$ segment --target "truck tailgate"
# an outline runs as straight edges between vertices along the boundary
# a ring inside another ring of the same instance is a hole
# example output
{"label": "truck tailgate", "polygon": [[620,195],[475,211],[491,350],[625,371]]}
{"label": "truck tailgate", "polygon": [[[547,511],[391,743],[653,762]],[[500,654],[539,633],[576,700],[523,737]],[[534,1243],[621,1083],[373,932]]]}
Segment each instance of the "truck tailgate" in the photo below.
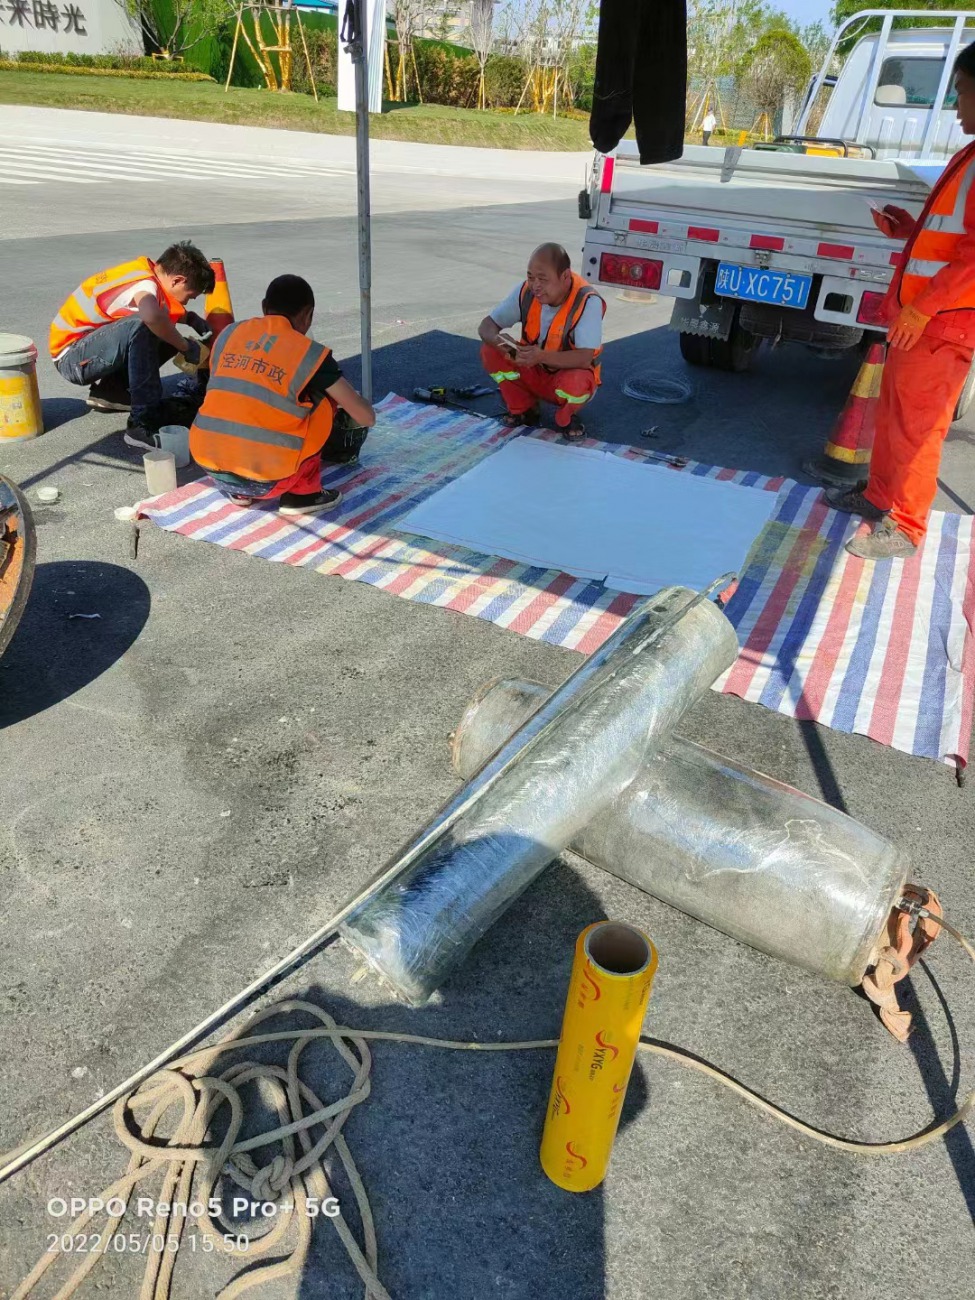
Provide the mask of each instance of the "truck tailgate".
{"label": "truck tailgate", "polygon": [[869,203],[903,205],[915,212],[926,199],[930,187],[903,162],[850,159],[743,150],[728,180],[721,181],[726,151],[690,145],[681,160],[665,165],[642,167],[632,164],[622,151],[618,152],[610,208],[611,215],[638,218],[649,207],[692,217],[740,219],[760,228],[774,225],[779,233],[855,234],[884,242],[872,223]]}

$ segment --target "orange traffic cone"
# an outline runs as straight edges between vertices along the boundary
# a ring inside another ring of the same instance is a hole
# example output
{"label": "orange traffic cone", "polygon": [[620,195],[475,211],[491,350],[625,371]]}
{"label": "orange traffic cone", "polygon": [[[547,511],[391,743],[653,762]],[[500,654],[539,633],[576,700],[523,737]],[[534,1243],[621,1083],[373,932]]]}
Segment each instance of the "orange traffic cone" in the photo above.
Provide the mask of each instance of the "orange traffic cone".
{"label": "orange traffic cone", "polygon": [[215,279],[213,291],[206,296],[205,303],[206,322],[212,331],[211,346],[223,329],[234,322],[234,315],[223,260],[215,258],[210,263]]}
{"label": "orange traffic cone", "polygon": [[861,367],[843,410],[821,455],[802,464],[804,471],[829,486],[850,487],[867,480],[875,432],[875,418],[883,371],[885,351],[883,343],[873,343]]}

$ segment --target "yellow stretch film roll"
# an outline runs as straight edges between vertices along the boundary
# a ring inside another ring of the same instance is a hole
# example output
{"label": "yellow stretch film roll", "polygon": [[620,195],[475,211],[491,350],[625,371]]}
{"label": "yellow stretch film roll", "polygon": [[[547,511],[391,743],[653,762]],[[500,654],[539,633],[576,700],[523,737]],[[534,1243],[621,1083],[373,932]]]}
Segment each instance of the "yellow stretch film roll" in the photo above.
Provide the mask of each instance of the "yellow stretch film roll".
{"label": "yellow stretch film roll", "polygon": [[656,950],[645,933],[627,924],[604,921],[585,928],[577,941],[540,1153],[543,1170],[556,1185],[568,1191],[583,1192],[595,1188],[605,1179],[658,959]]}

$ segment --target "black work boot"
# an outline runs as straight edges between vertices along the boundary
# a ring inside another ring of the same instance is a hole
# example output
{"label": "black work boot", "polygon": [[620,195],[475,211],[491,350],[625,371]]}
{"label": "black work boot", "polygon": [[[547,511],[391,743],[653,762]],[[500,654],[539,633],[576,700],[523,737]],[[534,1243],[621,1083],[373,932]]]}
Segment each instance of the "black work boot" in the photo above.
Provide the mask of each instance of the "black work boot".
{"label": "black work boot", "polygon": [[828,504],[832,509],[845,513],[858,515],[871,522],[876,522],[884,518],[887,512],[882,510],[867,499],[863,493],[868,483],[864,481],[854,487],[826,489],[823,493]]}

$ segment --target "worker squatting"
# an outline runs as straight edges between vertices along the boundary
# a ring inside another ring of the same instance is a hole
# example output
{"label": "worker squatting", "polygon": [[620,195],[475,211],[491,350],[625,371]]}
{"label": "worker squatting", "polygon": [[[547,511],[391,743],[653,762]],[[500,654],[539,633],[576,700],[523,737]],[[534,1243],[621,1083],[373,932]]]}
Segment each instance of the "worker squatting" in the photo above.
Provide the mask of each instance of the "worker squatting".
{"label": "worker squatting", "polygon": [[[238,507],[274,498],[284,515],[316,514],[338,505],[340,492],[321,489],[322,466],[353,462],[376,418],[373,408],[344,377],[329,348],[308,337],[316,307],[312,287],[299,275],[278,275],[266,289],[259,317],[230,324],[213,339],[208,324],[187,305],[213,289],[214,273],[203,252],[187,242],[172,245],[155,261],[143,256],[91,276],[64,302],[50,328],[50,349],[59,373],[71,383],[89,386],[88,404],[99,411],[128,411],[125,443],[148,450],[159,446],[158,430],[167,423],[191,423],[190,448],[195,462],[208,471],[219,489]],[[539,423],[541,400],[554,404],[556,424],[570,440],[585,435],[577,411],[598,388],[604,300],[572,270],[564,248],[545,243],[530,256],[527,276],[481,324],[484,363],[499,382],[506,404],[505,422],[513,427]],[[163,396],[160,368],[177,356],[189,372],[169,399]],[[501,332],[521,322],[518,340]],[[188,327],[197,337],[188,337],[177,326]]]}
{"label": "worker squatting", "polygon": [[[186,242],[168,248],[156,262],[143,256],[90,277],[66,300],[52,324],[49,348],[63,378],[90,387],[88,403],[97,409],[129,412],[125,442],[146,449],[158,446],[158,429],[167,422],[191,422],[190,447],[195,460],[238,507],[276,498],[281,514],[319,513],[338,505],[340,493],[321,489],[322,465],[354,461],[376,417],[372,406],[344,378],[329,348],[308,338],[315,307],[311,286],[298,275],[280,275],[267,287],[260,316],[230,325],[213,341],[206,322],[186,306],[213,287],[213,271],[200,250]],[[883,233],[908,242],[885,299],[889,333],[869,478],[851,489],[827,492],[830,505],[873,522],[873,532],[848,542],[847,550],[866,561],[901,559],[916,553],[936,494],[941,448],[975,351],[975,142],[952,157],[916,222],[905,210],[889,207],[874,216]],[[578,413],[599,387],[604,301],[573,269],[562,247],[545,242],[531,254],[525,279],[479,323],[482,365],[500,387],[510,428],[539,423],[542,403],[554,405],[556,425],[570,442],[585,435]],[[975,43],[960,53],[954,71],[958,116],[965,134],[975,135]],[[159,368],[179,353],[192,374],[180,382],[177,399],[163,399]],[[189,339],[176,325],[183,324],[198,336]]]}

